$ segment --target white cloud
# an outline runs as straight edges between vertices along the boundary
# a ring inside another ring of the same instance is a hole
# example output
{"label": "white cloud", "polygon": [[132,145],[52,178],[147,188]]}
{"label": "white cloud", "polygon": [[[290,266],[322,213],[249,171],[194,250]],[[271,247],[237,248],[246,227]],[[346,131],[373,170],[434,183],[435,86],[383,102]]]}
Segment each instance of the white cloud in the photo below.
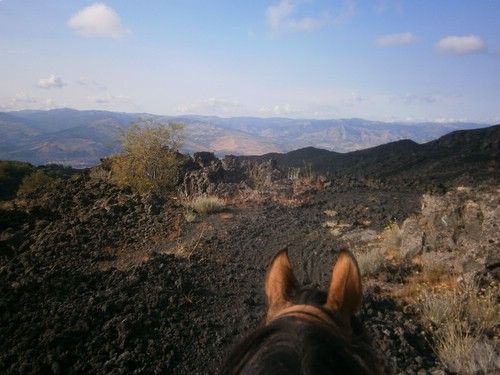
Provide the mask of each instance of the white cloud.
{"label": "white cloud", "polygon": [[474,35],[469,35],[467,36],[448,36],[442,39],[436,44],[436,48],[442,52],[450,54],[459,55],[464,55],[480,53],[486,51],[487,47],[485,42],[479,37]]}
{"label": "white cloud", "polygon": [[268,106],[264,106],[259,109],[259,113],[260,115],[269,116],[288,116],[294,113],[295,112],[292,108],[290,104],[286,103],[287,104],[280,105]]}
{"label": "white cloud", "polygon": [[402,97],[402,101],[403,100],[405,104],[433,104],[441,100],[440,98],[434,95],[422,95],[410,93],[408,93]]}
{"label": "white cloud", "polygon": [[117,13],[111,8],[102,3],[96,3],[83,9],[68,20],[68,26],[76,30],[81,35],[87,37],[101,37],[119,39],[129,32],[123,27],[121,19]]}
{"label": "white cloud", "polygon": [[281,0],[279,3],[269,6],[266,11],[266,20],[271,29],[278,30],[307,31],[311,31],[333,25],[339,25],[351,18],[354,13],[354,4],[352,0],[345,0],[343,9],[338,12],[334,15],[331,11],[325,11],[318,15],[314,16],[294,17],[297,7],[305,0]]}
{"label": "white cloud", "polygon": [[84,77],[80,77],[76,82],[81,86],[83,86],[89,88],[93,90],[98,90],[103,91],[108,90],[106,86],[100,83],[95,80]]}
{"label": "white cloud", "polygon": [[57,104],[55,102],[53,98],[46,98],[44,102],[45,108],[50,109],[57,108]]}
{"label": "white cloud", "polygon": [[222,99],[212,98],[203,100],[187,105],[178,106],[177,109],[178,112],[186,114],[201,114],[212,115],[216,114],[225,115],[231,115],[240,114],[245,111],[245,107],[237,101]]}
{"label": "white cloud", "polygon": [[20,92],[13,96],[9,98],[5,98],[4,104],[0,103],[0,110],[5,110],[5,111],[25,109],[31,108],[35,108],[38,103],[37,99],[28,94],[24,92]]}
{"label": "white cloud", "polygon": [[387,102],[390,103],[398,102],[399,103],[403,103],[407,105],[427,105],[449,103],[455,102],[463,97],[458,93],[425,93],[421,94],[408,92],[410,93],[404,93],[392,95],[387,95]]}
{"label": "white cloud", "polygon": [[11,104],[15,106],[21,104],[32,104],[37,103],[37,100],[30,95],[25,93],[26,92],[19,92],[21,93],[17,93],[13,98],[12,97]]}
{"label": "white cloud", "polygon": [[269,6],[266,11],[266,18],[269,25],[273,28],[278,28],[282,27],[285,20],[287,20],[290,15],[295,8],[296,4],[291,1],[283,0],[281,2],[275,5]]}
{"label": "white cloud", "polygon": [[116,104],[131,103],[132,99],[128,96],[122,95],[116,95],[110,94],[109,92],[102,96],[88,96],[87,99],[92,102],[98,104]]}
{"label": "white cloud", "polygon": [[46,109],[52,109],[58,106],[54,99],[50,97],[46,98],[36,98],[25,92],[19,92],[12,97],[6,99],[4,104],[0,103],[0,110],[11,111],[18,110],[31,109],[35,110]]}
{"label": "white cloud", "polygon": [[375,40],[375,44],[381,47],[384,47],[398,45],[404,45],[416,43],[419,39],[410,32],[406,32],[404,33],[392,34],[380,36]]}
{"label": "white cloud", "polygon": [[379,1],[375,2],[375,7],[376,11],[380,14],[387,13],[390,11],[395,12],[401,15],[404,11],[404,6],[401,0],[377,0]]}
{"label": "white cloud", "polygon": [[40,88],[46,89],[57,88],[61,88],[67,84],[63,82],[61,78],[52,74],[47,78],[42,78],[38,80],[37,86]]}

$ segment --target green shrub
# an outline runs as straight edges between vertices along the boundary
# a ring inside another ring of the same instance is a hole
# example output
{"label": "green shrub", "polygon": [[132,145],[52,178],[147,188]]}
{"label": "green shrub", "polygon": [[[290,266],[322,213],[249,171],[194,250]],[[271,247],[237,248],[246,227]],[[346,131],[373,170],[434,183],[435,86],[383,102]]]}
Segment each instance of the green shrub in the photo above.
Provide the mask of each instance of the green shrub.
{"label": "green shrub", "polygon": [[23,178],[30,174],[34,172],[34,167],[28,163],[16,161],[0,161],[0,200],[5,199],[10,199],[14,197],[19,187],[22,182]]}
{"label": "green shrub", "polygon": [[44,171],[39,169],[27,176],[23,178],[22,182],[17,192],[17,196],[24,196],[34,192],[40,189],[50,189],[56,181],[56,178],[51,177],[44,172]]}
{"label": "green shrub", "polygon": [[147,120],[132,125],[130,129],[122,135],[123,153],[108,158],[111,164],[111,178],[118,186],[128,186],[140,193],[153,192],[161,196],[168,195],[175,187],[179,178],[178,158],[177,154],[181,141],[181,132],[184,126],[177,124],[167,124],[151,120]]}

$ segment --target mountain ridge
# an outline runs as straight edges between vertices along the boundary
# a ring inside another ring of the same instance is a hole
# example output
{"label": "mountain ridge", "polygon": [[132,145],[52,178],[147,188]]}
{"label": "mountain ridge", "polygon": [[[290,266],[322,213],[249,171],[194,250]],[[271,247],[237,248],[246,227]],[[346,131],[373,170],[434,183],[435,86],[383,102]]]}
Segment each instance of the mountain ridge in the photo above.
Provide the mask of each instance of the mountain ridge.
{"label": "mountain ridge", "polygon": [[119,150],[119,135],[133,123],[143,118],[181,122],[186,125],[183,152],[210,151],[221,156],[225,154],[246,155],[260,155],[272,152],[285,152],[309,146],[340,152],[346,152],[363,149],[401,139],[411,139],[419,143],[428,141],[454,130],[485,127],[487,124],[467,123],[388,123],[358,119],[332,119],[328,120],[242,117],[223,118],[212,116],[189,115],[177,116],[163,116],[144,113],[130,113],[93,110],[82,111],[66,108],[44,111],[31,110],[12,112],[0,112],[0,159],[13,159],[38,164],[56,163],[78,167],[87,167],[97,164],[101,158]]}
{"label": "mountain ridge", "polygon": [[498,165],[500,158],[500,124],[485,128],[455,131],[445,135],[435,140],[422,144],[409,140],[400,140],[362,150],[345,153],[340,153],[309,147],[292,151],[288,153],[274,153],[258,156],[239,156],[240,160],[252,160],[260,162],[272,159],[276,162],[276,166],[284,171],[293,168],[303,168],[322,174],[327,174],[341,178],[352,176],[359,178],[367,177],[379,179],[381,184],[385,184],[384,179],[403,181],[411,185],[419,183],[414,179],[419,178],[426,181],[446,181],[458,179],[479,179],[492,178],[500,180]]}

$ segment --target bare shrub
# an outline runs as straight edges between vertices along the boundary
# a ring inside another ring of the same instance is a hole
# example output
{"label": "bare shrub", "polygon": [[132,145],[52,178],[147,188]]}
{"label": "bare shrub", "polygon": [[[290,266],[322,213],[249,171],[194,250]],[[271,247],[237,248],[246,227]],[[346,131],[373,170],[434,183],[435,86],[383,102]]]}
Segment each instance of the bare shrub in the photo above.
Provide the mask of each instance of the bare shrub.
{"label": "bare shrub", "polygon": [[189,203],[189,207],[195,211],[200,214],[207,214],[223,210],[226,206],[225,201],[217,197],[198,197]]}
{"label": "bare shrub", "polygon": [[372,248],[362,252],[356,252],[356,257],[360,271],[362,276],[367,276],[372,275],[376,273],[383,267],[385,263],[385,259],[383,250],[379,248]]}

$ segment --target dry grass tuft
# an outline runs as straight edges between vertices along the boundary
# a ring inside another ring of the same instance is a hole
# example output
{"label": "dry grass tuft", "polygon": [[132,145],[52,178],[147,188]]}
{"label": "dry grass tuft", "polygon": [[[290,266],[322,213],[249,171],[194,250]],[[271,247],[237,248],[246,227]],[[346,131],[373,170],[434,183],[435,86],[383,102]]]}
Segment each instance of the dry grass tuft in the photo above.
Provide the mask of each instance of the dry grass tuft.
{"label": "dry grass tuft", "polygon": [[498,290],[494,287],[490,287],[480,293],[475,292],[473,289],[468,289],[464,294],[464,299],[463,312],[465,317],[474,327],[476,331],[483,332],[491,330],[500,322],[500,311],[497,299]]}
{"label": "dry grass tuft", "polygon": [[494,343],[469,331],[468,327],[463,323],[453,321],[446,324],[437,334],[436,347],[436,353],[440,359],[450,371],[461,374],[490,374],[497,373],[500,369],[500,360],[495,352]]}
{"label": "dry grass tuft", "polygon": [[225,201],[217,197],[198,197],[189,203],[189,207],[195,211],[200,214],[208,214],[221,211],[226,207]]}
{"label": "dry grass tuft", "polygon": [[191,223],[195,221],[197,217],[196,213],[192,210],[186,210],[184,213],[184,217],[186,221],[186,222]]}
{"label": "dry grass tuft", "polygon": [[420,272],[417,272],[408,278],[403,288],[402,288],[395,293],[395,297],[404,298],[413,301],[417,299],[421,296],[429,297],[429,293],[438,292],[443,293],[443,295],[457,287],[457,274],[450,272],[450,270],[446,263],[437,259],[431,258],[435,261],[418,257],[414,259],[414,264],[419,264],[422,268]]}
{"label": "dry grass tuft", "polygon": [[452,321],[460,318],[460,313],[463,308],[463,301],[457,290],[453,289],[439,293],[424,291],[421,296],[421,300],[420,304],[423,317],[435,324],[437,326],[439,326],[450,320]]}
{"label": "dry grass tuft", "polygon": [[495,327],[499,320],[499,311],[496,296],[496,289],[490,288],[482,293],[477,293],[477,287],[465,285],[442,293],[436,292],[423,293],[420,304],[422,311],[422,316],[431,323],[434,331],[436,353],[445,366],[451,371],[462,374],[495,373],[500,369],[500,358],[495,352],[495,347],[493,342],[486,333],[494,333]]}
{"label": "dry grass tuft", "polygon": [[372,248],[365,251],[356,253],[356,257],[360,271],[362,276],[368,276],[373,275],[379,271],[383,267],[385,263],[385,259],[383,250],[379,248]]}

